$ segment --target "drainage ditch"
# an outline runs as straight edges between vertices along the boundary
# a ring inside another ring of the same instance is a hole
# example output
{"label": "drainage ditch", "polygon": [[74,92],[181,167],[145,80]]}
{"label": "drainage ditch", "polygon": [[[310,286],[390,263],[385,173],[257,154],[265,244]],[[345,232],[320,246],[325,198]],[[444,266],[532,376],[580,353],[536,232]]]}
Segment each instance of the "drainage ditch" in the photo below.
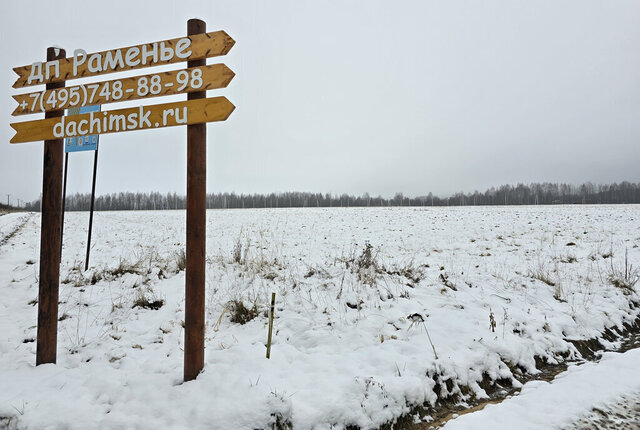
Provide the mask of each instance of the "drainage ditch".
{"label": "drainage ditch", "polygon": [[[510,379],[493,381],[486,377],[479,383],[489,397],[485,399],[477,399],[467,400],[462,404],[460,396],[453,396],[439,400],[434,407],[429,405],[415,407],[407,414],[397,419],[395,423],[383,425],[379,430],[418,430],[439,429],[450,420],[458,416],[478,411],[490,404],[498,404],[508,398],[519,394],[521,388],[513,388]],[[548,363],[536,356],[536,367],[540,372],[534,375],[528,374],[518,367],[512,368],[513,377],[523,384],[534,380],[551,381],[559,374],[567,370],[568,365],[599,361],[602,353],[607,351],[624,352],[640,347],[640,317],[632,324],[626,324],[623,330],[611,329],[605,330],[600,337],[587,340],[569,340],[581,355],[581,360],[568,360],[558,364]],[[608,349],[601,343],[600,339],[620,344],[616,349]],[[419,421],[413,417],[423,417],[428,415],[432,418],[429,422]],[[460,387],[462,392],[469,391]],[[436,385],[436,395],[438,390]]]}

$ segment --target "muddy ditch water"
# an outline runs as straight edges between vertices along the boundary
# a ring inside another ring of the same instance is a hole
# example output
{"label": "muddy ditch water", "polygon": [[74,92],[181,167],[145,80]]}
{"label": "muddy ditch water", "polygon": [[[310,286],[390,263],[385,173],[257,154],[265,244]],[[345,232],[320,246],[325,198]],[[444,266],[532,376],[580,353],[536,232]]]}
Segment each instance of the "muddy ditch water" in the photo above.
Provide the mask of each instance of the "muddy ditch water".
{"label": "muddy ditch water", "polygon": [[[414,407],[410,413],[399,418],[395,423],[382,426],[379,430],[423,430],[440,428],[450,420],[458,416],[478,411],[490,404],[497,404],[508,398],[519,394],[520,389],[513,387],[509,379],[492,381],[487,376],[480,384],[490,398],[477,400],[468,400],[462,403],[459,397],[441,399],[435,407],[427,406]],[[515,378],[523,384],[534,380],[551,381],[559,374],[567,370],[569,364],[579,364],[589,362],[598,361],[602,353],[607,351],[624,352],[640,347],[640,317],[634,323],[625,325],[624,330],[614,330],[608,329],[598,338],[575,341],[569,340],[581,354],[581,360],[570,360],[557,364],[550,364],[536,357],[536,367],[540,372],[534,375],[528,374],[518,367],[512,369]],[[620,344],[616,349],[606,349],[599,339]],[[428,422],[415,420],[415,416],[420,417],[429,416],[433,419]]]}

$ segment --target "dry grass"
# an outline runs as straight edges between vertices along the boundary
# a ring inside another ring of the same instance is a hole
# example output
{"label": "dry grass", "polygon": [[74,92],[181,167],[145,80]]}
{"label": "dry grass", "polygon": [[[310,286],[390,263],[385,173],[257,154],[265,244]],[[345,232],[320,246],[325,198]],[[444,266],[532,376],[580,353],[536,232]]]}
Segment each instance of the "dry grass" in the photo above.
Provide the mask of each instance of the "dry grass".
{"label": "dry grass", "polygon": [[251,308],[247,308],[244,303],[240,300],[233,300],[228,303],[226,308],[230,311],[230,322],[237,323],[243,325],[254,319],[254,318],[258,316],[259,312],[255,303]]}
{"label": "dry grass", "polygon": [[634,291],[634,286],[640,279],[640,270],[628,262],[628,250],[625,250],[625,255],[624,264],[620,266],[615,265],[612,258],[608,278],[609,282],[616,287],[625,291],[625,293],[630,293]]}
{"label": "dry grass", "polygon": [[157,310],[161,308],[165,303],[164,299],[158,298],[152,290],[148,290],[140,289],[136,298],[133,303],[132,308],[139,307],[145,309]]}
{"label": "dry grass", "polygon": [[552,279],[550,270],[547,269],[545,264],[541,261],[538,261],[537,267],[529,269],[529,277],[536,279],[543,282],[548,285],[553,287],[556,286],[556,282]]}
{"label": "dry grass", "polygon": [[180,249],[179,251],[175,251],[173,255],[173,258],[176,266],[176,270],[177,272],[184,271],[186,268],[186,254],[184,249]]}

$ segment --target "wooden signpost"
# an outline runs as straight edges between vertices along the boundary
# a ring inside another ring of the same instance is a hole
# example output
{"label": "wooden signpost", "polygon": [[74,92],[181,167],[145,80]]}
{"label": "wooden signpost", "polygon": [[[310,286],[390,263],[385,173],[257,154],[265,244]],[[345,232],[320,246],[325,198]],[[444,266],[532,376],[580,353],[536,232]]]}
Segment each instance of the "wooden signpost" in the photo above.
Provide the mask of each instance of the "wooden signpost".
{"label": "wooden signpost", "polygon": [[[85,50],[76,49],[72,57],[66,58],[66,52],[59,48],[47,48],[47,62],[14,68],[19,77],[12,87],[20,88],[46,84],[46,90],[13,96],[18,103],[14,116],[45,112],[45,119],[9,124],[17,131],[10,143],[44,141],[43,192],[36,364],[56,363],[62,199],[62,173],[63,139],[76,137],[187,125],[187,226],[186,251],[184,381],[195,379],[204,367],[206,210],[206,122],[225,121],[235,108],[225,97],[206,98],[206,90],[225,88],[234,77],[234,73],[223,64],[206,65],[206,59],[227,54],[236,42],[223,31],[206,33],[206,23],[193,18],[187,22],[187,37],[173,39],[89,54]],[[187,101],[143,106],[68,116],[64,116],[64,109],[187,93]],[[187,61],[186,69],[65,87],[68,80],[175,63]]]}

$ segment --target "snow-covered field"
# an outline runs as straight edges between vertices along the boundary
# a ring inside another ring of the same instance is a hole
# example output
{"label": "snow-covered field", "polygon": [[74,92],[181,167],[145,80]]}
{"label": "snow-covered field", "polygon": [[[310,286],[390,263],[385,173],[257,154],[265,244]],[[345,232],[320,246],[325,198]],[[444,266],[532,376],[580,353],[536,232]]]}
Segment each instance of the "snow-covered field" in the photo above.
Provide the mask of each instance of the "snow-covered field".
{"label": "snow-covered field", "polygon": [[[207,320],[205,371],[194,381],[182,384],[184,299],[184,271],[180,271],[185,232],[185,212],[98,212],[95,216],[90,270],[83,272],[88,213],[67,213],[61,274],[58,364],[35,367],[39,242],[39,215],[29,216],[26,225],[0,247],[0,413],[0,427],[19,428],[254,429],[292,426],[296,429],[376,428],[422,403],[434,403],[439,396],[485,397],[486,380],[512,380],[516,368],[536,373],[535,355],[551,362],[575,358],[579,354],[568,340],[596,338],[607,327],[619,327],[640,315],[638,287],[629,288],[640,265],[640,206],[548,206],[526,207],[277,209],[208,211]],[[271,360],[265,359],[270,292],[277,292]],[[7,231],[25,218],[25,214],[0,215],[0,244]],[[239,316],[237,302],[258,314],[244,325],[230,320]],[[143,307],[163,300],[159,310]]]}

